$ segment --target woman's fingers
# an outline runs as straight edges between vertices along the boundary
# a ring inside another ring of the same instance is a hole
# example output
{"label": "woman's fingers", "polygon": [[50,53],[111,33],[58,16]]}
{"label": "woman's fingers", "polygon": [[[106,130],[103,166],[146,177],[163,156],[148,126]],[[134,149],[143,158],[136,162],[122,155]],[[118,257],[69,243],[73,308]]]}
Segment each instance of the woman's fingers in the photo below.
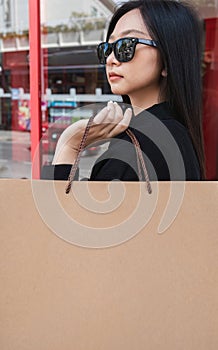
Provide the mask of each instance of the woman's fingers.
{"label": "woman's fingers", "polygon": [[105,107],[95,116],[94,121],[95,124],[111,124],[112,129],[113,128],[123,120],[124,116],[122,108],[120,107],[118,103],[110,101],[110,103],[109,101],[106,107]]}
{"label": "woman's fingers", "polygon": [[108,107],[104,107],[94,118],[94,123],[97,124],[102,124],[107,117],[109,112],[109,111]]}
{"label": "woman's fingers", "polygon": [[123,116],[123,111],[119,104],[115,102],[114,104],[115,114],[115,123],[119,123],[123,120],[124,114]]}
{"label": "woman's fingers", "polygon": [[132,112],[131,108],[128,108],[123,115],[123,111],[122,114],[122,119],[115,125],[114,126],[111,130],[109,134],[109,137],[113,137],[119,134],[120,133],[125,131],[128,127],[130,123],[132,116]]}
{"label": "woman's fingers", "polygon": [[106,107],[103,108],[94,118],[94,123],[97,124],[104,124],[102,123],[108,124],[113,122],[115,117],[116,112],[115,109],[115,104],[111,101],[109,101]]}
{"label": "woman's fingers", "polygon": [[123,114],[123,111],[119,104],[115,102],[110,101],[105,108],[104,108],[95,116],[94,121],[95,126],[93,130],[91,127],[93,134],[98,134],[99,138],[109,138],[113,137],[122,132],[126,130],[126,129],[129,125],[132,116],[132,112],[131,108],[128,108]]}
{"label": "woman's fingers", "polygon": [[131,108],[127,108],[124,114],[123,118],[120,123],[120,125],[124,126],[126,129],[129,125],[132,117],[132,110]]}
{"label": "woman's fingers", "polygon": [[[124,131],[128,127],[132,114],[131,109],[127,109],[124,114],[122,108],[116,103],[110,101],[106,107],[105,107],[95,116],[93,124],[90,129],[87,140],[87,145],[93,142],[113,137]],[[57,149],[60,146],[67,145],[74,149],[78,149],[80,143],[86,127],[88,122],[88,119],[82,119],[68,127],[62,134],[58,142]]]}

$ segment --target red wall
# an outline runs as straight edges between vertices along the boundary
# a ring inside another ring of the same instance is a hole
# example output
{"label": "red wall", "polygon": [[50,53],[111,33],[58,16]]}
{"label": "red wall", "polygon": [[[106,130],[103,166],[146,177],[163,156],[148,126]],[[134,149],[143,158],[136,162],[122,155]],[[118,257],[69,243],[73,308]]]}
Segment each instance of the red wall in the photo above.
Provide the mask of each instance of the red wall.
{"label": "red wall", "polygon": [[206,167],[206,174],[208,180],[213,180],[218,179],[218,18],[210,18],[205,20],[206,32],[206,38],[204,60],[205,65],[204,82],[203,109],[203,119],[204,137],[205,145]]}

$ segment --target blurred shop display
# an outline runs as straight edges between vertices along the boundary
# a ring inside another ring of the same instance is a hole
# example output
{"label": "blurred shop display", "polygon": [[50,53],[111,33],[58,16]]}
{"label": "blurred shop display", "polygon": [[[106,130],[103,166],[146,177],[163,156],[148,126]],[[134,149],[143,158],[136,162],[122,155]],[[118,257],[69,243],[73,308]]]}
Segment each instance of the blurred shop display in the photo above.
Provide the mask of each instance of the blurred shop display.
{"label": "blurred shop display", "polygon": [[[95,94],[77,94],[75,89],[71,89],[69,94],[53,94],[51,89],[47,89],[43,99],[41,107],[42,115],[42,147],[43,153],[53,154],[55,150],[58,139],[64,129],[73,123],[81,119],[88,118],[93,114],[93,108],[96,114],[102,107],[102,103],[106,103],[108,100],[121,101],[121,97],[116,95],[102,94],[102,89],[96,89]],[[13,102],[16,103],[17,108],[13,117],[16,121],[16,131],[31,131],[31,121],[30,98],[30,94],[28,93],[24,94],[23,88],[13,89],[11,93],[4,94],[3,90],[0,91],[0,97],[4,98],[5,96],[10,97]],[[101,147],[98,146],[91,146],[84,153],[84,155],[96,155]]]}
{"label": "blurred shop display", "polygon": [[30,110],[29,101],[27,100],[20,100],[18,104],[18,121],[19,129],[23,131],[29,131],[31,130],[30,117]]}

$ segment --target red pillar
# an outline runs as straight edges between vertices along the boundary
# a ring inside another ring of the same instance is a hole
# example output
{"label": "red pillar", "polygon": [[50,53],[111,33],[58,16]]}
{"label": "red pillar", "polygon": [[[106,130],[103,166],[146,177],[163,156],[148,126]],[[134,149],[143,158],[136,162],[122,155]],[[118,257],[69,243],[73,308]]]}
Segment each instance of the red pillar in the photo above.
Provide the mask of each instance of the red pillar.
{"label": "red pillar", "polygon": [[30,53],[30,98],[31,120],[31,148],[32,170],[32,179],[40,179],[41,159],[41,151],[39,146],[40,144],[41,134],[42,130],[41,125],[41,63],[41,41],[40,18],[40,0],[29,0],[29,31]]}
{"label": "red pillar", "polygon": [[207,180],[217,180],[218,178],[218,110],[218,83],[217,85],[218,77],[218,45],[216,44],[218,39],[218,18],[209,18],[205,20],[206,36],[205,54],[204,61],[205,65],[204,86],[204,104],[203,115],[204,137],[205,145],[206,167],[206,176]]}

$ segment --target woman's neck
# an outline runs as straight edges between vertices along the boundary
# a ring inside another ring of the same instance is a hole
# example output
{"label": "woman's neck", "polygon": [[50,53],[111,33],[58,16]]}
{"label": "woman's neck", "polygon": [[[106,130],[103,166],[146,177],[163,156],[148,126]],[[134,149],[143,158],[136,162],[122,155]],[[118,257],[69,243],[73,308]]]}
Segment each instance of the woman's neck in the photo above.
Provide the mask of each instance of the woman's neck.
{"label": "woman's neck", "polygon": [[133,110],[135,115],[139,114],[141,111],[147,109],[152,106],[156,104],[158,104],[165,101],[165,98],[160,96],[160,92],[159,90],[157,91],[144,92],[144,93],[139,95],[137,93],[130,96],[129,96]]}

